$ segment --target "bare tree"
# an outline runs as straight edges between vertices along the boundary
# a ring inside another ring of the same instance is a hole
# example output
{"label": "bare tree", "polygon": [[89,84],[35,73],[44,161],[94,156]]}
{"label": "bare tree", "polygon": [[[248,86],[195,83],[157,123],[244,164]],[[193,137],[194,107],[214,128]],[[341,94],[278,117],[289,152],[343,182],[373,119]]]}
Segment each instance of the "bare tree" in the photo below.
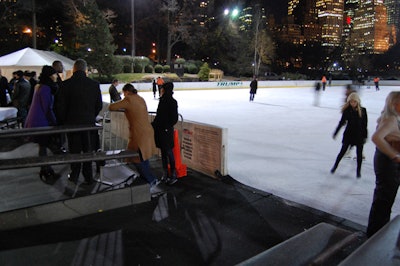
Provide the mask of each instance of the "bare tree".
{"label": "bare tree", "polygon": [[12,16],[13,12],[11,12],[18,4],[18,2],[16,1],[11,2],[9,1],[0,1],[1,7],[0,20],[2,23],[6,23],[7,22],[7,18]]}
{"label": "bare tree", "polygon": [[255,5],[254,24],[253,26],[254,30],[254,37],[253,41],[254,47],[254,72],[253,70],[254,75],[258,76],[261,63],[271,64],[273,59],[275,55],[275,46],[271,36],[269,36],[265,27],[265,22],[263,13],[259,5]]}
{"label": "bare tree", "polygon": [[168,66],[171,62],[171,58],[172,50],[173,46],[182,41],[188,37],[188,27],[184,24],[188,21],[184,19],[184,15],[185,7],[187,6],[187,2],[183,0],[182,6],[180,6],[177,0],[164,0],[162,3],[161,11],[166,13],[167,27],[168,32],[167,35],[167,55],[166,59]]}

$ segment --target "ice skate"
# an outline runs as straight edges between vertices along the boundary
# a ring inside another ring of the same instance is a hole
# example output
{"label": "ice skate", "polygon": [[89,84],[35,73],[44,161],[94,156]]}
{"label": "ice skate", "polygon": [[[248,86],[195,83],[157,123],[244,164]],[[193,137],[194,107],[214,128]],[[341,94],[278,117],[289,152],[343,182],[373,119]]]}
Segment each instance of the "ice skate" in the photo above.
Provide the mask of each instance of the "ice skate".
{"label": "ice skate", "polygon": [[[363,154],[362,159],[364,162],[365,160],[365,156]],[[357,160],[357,157],[355,156],[354,155],[353,160]]]}

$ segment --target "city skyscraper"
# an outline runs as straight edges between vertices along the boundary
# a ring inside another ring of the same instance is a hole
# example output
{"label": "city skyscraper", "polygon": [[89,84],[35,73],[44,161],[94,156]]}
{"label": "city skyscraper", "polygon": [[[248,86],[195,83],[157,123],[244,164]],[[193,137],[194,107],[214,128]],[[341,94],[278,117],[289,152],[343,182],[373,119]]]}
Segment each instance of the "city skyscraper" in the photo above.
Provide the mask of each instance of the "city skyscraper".
{"label": "city skyscraper", "polygon": [[294,14],[294,10],[295,10],[300,1],[301,0],[289,0],[288,3],[288,16],[292,16]]}
{"label": "city skyscraper", "polygon": [[398,29],[400,25],[400,1],[398,0],[385,0],[384,3],[387,8],[388,20],[388,24],[394,24]]}
{"label": "city skyscraper", "polygon": [[389,49],[390,42],[390,36],[388,28],[387,9],[382,0],[367,0],[361,2],[355,13],[353,31],[351,39],[351,43],[360,54],[377,54],[385,52]]}
{"label": "city skyscraper", "polygon": [[329,48],[336,47],[340,45],[342,37],[343,25],[344,0],[288,0],[288,27],[295,28],[295,25],[300,25],[302,33],[306,42],[322,42],[322,46]]}
{"label": "city skyscraper", "polygon": [[327,47],[335,47],[341,45],[343,25],[344,0],[316,0],[316,8],[318,11],[318,15],[319,23],[321,27],[321,38],[322,46]]}
{"label": "city skyscraper", "polygon": [[320,42],[321,38],[321,26],[319,23],[318,14],[318,10],[316,7],[316,0],[304,0],[306,1],[305,6],[306,14],[305,12],[304,21],[304,37],[305,41],[310,42]]}
{"label": "city skyscraper", "polygon": [[385,0],[384,3],[387,9],[387,22],[389,26],[389,31],[391,32],[391,36],[393,36],[393,40],[390,40],[394,43],[396,43],[400,36],[400,0]]}

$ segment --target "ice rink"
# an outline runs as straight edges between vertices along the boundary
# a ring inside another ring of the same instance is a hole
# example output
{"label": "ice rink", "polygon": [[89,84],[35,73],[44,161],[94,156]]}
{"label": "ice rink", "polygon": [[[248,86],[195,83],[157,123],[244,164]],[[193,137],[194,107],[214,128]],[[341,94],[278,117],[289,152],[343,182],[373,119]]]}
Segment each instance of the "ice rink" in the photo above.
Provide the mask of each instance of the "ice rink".
{"label": "ice rink", "polygon": [[[376,126],[376,121],[384,105],[385,98],[389,92],[398,88],[393,86],[381,87],[380,91],[363,87],[360,91],[362,105],[367,108],[369,137],[364,147],[365,160],[362,165],[361,178],[356,179],[356,160],[343,158],[335,174],[331,175],[330,170],[340,149],[344,128],[342,128],[335,141],[331,136],[341,117],[340,109],[344,99],[344,86],[332,86],[321,92],[318,106],[315,103],[314,88],[259,88],[254,101],[249,103],[249,89],[197,90],[177,90],[174,94],[179,106],[179,112],[183,119],[221,126],[228,129],[228,174],[241,183],[268,192],[286,199],[318,209],[366,226],[373,194],[375,178],[372,161],[375,147],[370,138]],[[140,91],[139,94],[146,100],[149,111],[156,111],[158,102],[150,91]],[[399,200],[396,200],[392,215],[400,214]],[[103,100],[108,102],[108,95],[103,95]],[[117,88],[122,90],[122,83]],[[351,154],[355,157],[355,149]]]}

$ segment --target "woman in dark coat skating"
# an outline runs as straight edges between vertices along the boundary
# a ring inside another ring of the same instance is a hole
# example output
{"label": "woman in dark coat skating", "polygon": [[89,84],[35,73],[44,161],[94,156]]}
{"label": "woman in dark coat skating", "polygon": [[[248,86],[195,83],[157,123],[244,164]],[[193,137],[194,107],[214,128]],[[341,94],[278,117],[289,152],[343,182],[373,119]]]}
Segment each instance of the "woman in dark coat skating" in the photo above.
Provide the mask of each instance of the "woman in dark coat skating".
{"label": "woman in dark coat skating", "polygon": [[342,108],[342,116],[336,129],[333,135],[334,140],[337,134],[342,126],[346,125],[346,128],[343,134],[342,144],[342,148],[337,156],[335,163],[331,170],[331,174],[335,172],[339,164],[339,163],[350,146],[356,146],[357,158],[357,178],[361,178],[361,166],[362,162],[363,146],[367,138],[367,124],[368,122],[366,108],[362,107],[360,101],[358,94],[354,92],[349,95],[346,102]]}

